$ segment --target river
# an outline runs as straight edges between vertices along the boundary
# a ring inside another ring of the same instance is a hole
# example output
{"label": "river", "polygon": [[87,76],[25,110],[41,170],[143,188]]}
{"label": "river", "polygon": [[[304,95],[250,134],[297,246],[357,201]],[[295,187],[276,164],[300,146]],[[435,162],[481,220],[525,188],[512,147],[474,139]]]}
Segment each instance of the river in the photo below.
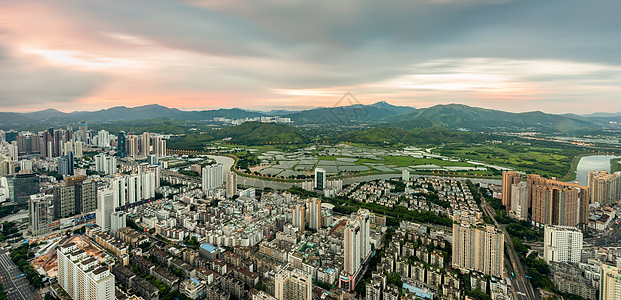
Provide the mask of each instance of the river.
{"label": "river", "polygon": [[577,166],[576,171],[576,177],[579,184],[585,186],[588,184],[587,179],[588,173],[591,171],[605,171],[610,172],[610,160],[618,157],[619,156],[603,155],[596,155],[592,156],[586,156],[581,158]]}
{"label": "river", "polygon": [[[243,187],[255,187],[260,188],[269,187],[273,189],[287,189],[293,186],[301,187],[301,183],[299,182],[294,183],[292,182],[265,180],[257,178],[245,177],[238,175],[237,178],[237,183]],[[398,173],[393,174],[378,174],[361,176],[343,179],[343,184],[349,184],[361,182],[366,182],[381,179],[400,178],[402,174]],[[234,159],[224,156],[208,155],[209,158],[213,159],[218,163],[223,164],[223,169],[225,173],[230,170],[234,163]],[[469,178],[474,182],[501,184],[501,180]],[[412,174],[411,178],[420,177],[421,175]],[[459,179],[467,179],[465,178],[456,178]]]}

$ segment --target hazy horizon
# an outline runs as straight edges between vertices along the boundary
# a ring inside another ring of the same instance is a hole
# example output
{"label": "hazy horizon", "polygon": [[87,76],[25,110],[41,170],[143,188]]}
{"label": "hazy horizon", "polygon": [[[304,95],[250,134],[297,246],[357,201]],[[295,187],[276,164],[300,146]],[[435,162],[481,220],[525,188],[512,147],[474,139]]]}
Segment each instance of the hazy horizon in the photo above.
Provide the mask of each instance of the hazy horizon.
{"label": "hazy horizon", "polygon": [[53,108],[62,111],[91,111],[118,106],[130,107],[155,104],[189,110],[235,107],[262,111],[276,109],[300,110],[315,107],[333,107],[347,90],[354,94],[360,103],[369,104],[384,100],[394,105],[420,108],[452,103],[514,112],[535,111],[582,114],[621,111],[621,56],[617,53],[621,44],[620,21],[616,13],[621,7],[621,1],[606,0],[593,3],[583,1],[439,0],[402,1],[302,1],[295,4],[270,0],[242,1],[185,0],[83,1],[42,2],[27,0],[6,0],[1,7],[0,38],[0,105],[2,111],[25,112]]}

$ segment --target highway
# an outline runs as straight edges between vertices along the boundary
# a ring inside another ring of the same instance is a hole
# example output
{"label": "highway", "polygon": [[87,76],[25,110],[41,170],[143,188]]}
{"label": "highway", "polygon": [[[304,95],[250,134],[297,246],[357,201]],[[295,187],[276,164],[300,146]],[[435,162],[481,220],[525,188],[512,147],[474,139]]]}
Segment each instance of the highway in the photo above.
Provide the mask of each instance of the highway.
{"label": "highway", "polygon": [[486,201],[482,197],[481,208],[485,214],[492,219],[497,228],[501,229],[503,231],[505,239],[505,246],[508,253],[509,262],[510,269],[507,269],[508,272],[512,272],[516,275],[511,279],[514,293],[514,299],[523,300],[538,299],[534,290],[529,280],[527,280],[525,271],[519,257],[514,249],[513,241],[503,225],[502,227],[496,220],[492,209]]}
{"label": "highway", "polygon": [[35,299],[34,291],[25,276],[20,276],[22,273],[14,262],[13,262],[5,250],[0,250],[0,274],[5,291],[9,299],[14,300],[30,300]]}

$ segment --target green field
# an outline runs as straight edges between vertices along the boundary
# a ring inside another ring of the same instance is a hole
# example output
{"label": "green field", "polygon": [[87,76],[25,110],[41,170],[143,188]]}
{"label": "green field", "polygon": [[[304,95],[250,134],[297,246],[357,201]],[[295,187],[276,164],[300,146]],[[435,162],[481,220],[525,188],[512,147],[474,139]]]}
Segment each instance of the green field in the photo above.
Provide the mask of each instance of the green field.
{"label": "green field", "polygon": [[613,173],[621,171],[621,164],[618,163],[621,161],[621,158],[610,159],[610,163],[611,169],[610,167],[610,172]]}
{"label": "green field", "polygon": [[[382,162],[387,165],[394,165],[399,167],[403,167],[417,165],[426,165],[431,164],[439,166],[462,166],[469,167],[474,165],[465,162],[457,161],[451,161],[438,159],[428,158],[417,158],[409,156],[382,156]],[[372,160],[369,161],[373,162]]]}
{"label": "green field", "polygon": [[582,149],[576,147],[566,146],[561,144],[543,143],[538,143],[534,145],[529,145],[513,143],[504,143],[500,144],[483,144],[461,145],[454,145],[436,149],[440,154],[448,156],[472,159],[496,165],[514,168],[517,170],[549,177],[564,177],[571,170],[571,163],[574,157],[583,153]]}

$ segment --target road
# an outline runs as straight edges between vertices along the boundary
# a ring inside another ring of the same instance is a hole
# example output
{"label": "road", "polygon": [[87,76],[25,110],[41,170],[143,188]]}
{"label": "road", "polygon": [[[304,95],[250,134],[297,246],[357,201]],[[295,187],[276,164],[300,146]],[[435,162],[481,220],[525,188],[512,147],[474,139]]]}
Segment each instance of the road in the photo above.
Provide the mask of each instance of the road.
{"label": "road", "polygon": [[34,290],[30,285],[25,276],[19,276],[22,272],[9,256],[6,251],[0,249],[0,276],[1,276],[5,291],[9,299],[14,300],[30,300],[35,299]]}
{"label": "road", "polygon": [[496,227],[502,230],[504,234],[506,246],[508,246],[507,251],[509,255],[510,267],[511,268],[506,270],[512,272],[516,275],[512,279],[514,291],[514,299],[523,300],[537,299],[536,294],[529,280],[527,280],[525,271],[519,257],[514,249],[513,241],[504,226],[499,225],[494,216],[492,209],[486,201],[482,198],[481,206],[484,213],[495,223]]}

